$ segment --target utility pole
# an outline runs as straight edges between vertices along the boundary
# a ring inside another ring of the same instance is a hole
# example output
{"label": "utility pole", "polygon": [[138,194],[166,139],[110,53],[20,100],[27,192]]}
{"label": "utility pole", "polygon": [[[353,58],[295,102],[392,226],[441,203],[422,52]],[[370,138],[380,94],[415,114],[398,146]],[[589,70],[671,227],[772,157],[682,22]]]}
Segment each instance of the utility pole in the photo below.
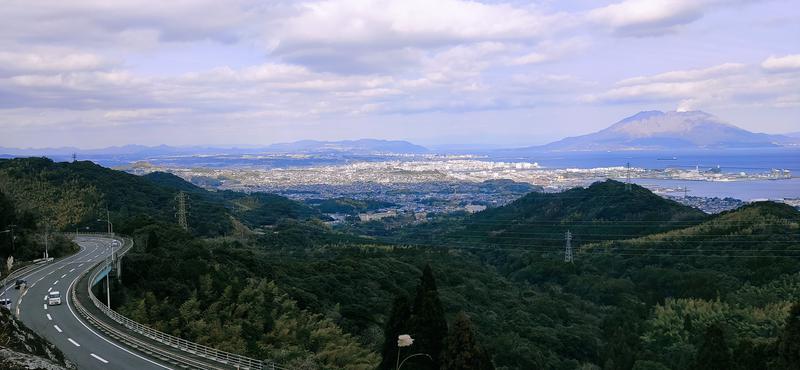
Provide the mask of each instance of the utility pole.
{"label": "utility pole", "polygon": [[176,215],[178,219],[179,226],[184,229],[188,231],[188,226],[186,205],[187,195],[181,190],[176,197],[177,209],[177,213]]}
{"label": "utility pole", "polygon": [[49,223],[46,223],[45,226],[45,252],[44,256],[45,262],[46,263],[48,259],[48,245],[49,227]]}
{"label": "utility pole", "polygon": [[570,231],[565,232],[565,241],[566,241],[564,262],[569,263],[573,263],[574,261],[572,246],[571,245],[572,235]]}
{"label": "utility pole", "polygon": [[111,234],[113,234],[113,225],[110,220],[110,212],[108,208],[106,209],[107,213],[108,233]]}
{"label": "utility pole", "polygon": [[110,310],[111,309],[110,302],[110,272],[106,274],[106,282],[107,300],[107,306]]}
{"label": "utility pole", "polygon": [[626,191],[630,191],[631,189],[631,169],[630,162],[627,162],[626,165],[626,178],[625,189]]}

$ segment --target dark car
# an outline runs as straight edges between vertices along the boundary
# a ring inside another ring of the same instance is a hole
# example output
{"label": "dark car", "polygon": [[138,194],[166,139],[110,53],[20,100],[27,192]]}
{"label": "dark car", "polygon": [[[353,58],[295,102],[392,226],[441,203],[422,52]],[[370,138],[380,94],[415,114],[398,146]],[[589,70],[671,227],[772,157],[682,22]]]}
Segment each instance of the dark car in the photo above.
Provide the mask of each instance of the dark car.
{"label": "dark car", "polygon": [[26,281],[22,279],[17,279],[19,280],[16,280],[14,288],[17,289],[23,288],[26,287]]}
{"label": "dark car", "polygon": [[12,309],[11,308],[11,299],[7,298],[0,298],[0,308],[4,308],[8,310]]}

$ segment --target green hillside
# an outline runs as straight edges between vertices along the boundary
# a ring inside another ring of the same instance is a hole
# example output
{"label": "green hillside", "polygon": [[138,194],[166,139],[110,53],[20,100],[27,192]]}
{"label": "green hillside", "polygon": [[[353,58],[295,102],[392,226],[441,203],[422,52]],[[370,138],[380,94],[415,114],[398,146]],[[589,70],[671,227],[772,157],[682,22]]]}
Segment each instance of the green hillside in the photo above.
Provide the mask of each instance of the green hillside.
{"label": "green hillside", "polygon": [[43,219],[57,230],[73,230],[77,227],[99,230],[104,226],[98,219],[106,220],[106,208],[110,213],[116,231],[127,232],[150,220],[165,222],[176,222],[177,203],[176,196],[181,190],[187,194],[188,224],[192,233],[205,236],[219,236],[233,233],[235,226],[257,227],[274,224],[283,218],[306,219],[319,217],[320,213],[312,208],[276,195],[255,193],[250,195],[231,192],[211,192],[198,187],[171,174],[163,173],[154,173],[144,176],[137,176],[106,168],[88,161],[68,162],[57,162],[44,158],[0,159],[0,189],[13,200],[21,211],[29,212]]}
{"label": "green hillside", "polygon": [[505,206],[488,209],[471,216],[461,217],[445,217],[431,223],[400,230],[398,240],[403,242],[430,245],[488,246],[538,249],[564,245],[564,232],[571,231],[575,243],[612,239],[623,239],[693,225],[707,218],[703,212],[660,197],[642,187],[632,184],[629,191],[623,183],[611,180],[595,183],[586,188],[577,188],[557,193],[532,192]]}

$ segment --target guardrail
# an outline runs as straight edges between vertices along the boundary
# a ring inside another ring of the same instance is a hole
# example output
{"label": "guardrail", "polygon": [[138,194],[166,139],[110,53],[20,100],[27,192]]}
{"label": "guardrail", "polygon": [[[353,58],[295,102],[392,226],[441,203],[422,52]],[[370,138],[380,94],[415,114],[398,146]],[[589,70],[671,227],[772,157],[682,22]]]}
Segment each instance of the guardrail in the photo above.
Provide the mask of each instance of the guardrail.
{"label": "guardrail", "polygon": [[[83,271],[79,279],[90,272],[89,283],[87,288],[89,297],[94,306],[115,322],[133,332],[160,343],[191,355],[196,356],[238,369],[265,370],[288,370],[272,362],[259,360],[209,347],[161,332],[139,323],[120,314],[103,304],[92,292],[92,283],[103,269],[105,267],[113,262],[110,257],[98,262],[89,269]],[[146,348],[160,355],[191,366],[209,367],[205,363],[164,350],[128,335],[94,317],[78,300],[74,288],[71,293],[71,297],[77,309],[86,317],[95,324],[112,331],[117,335],[133,343]],[[133,240],[111,236],[107,234],[101,234],[106,237],[111,237],[121,242],[122,246],[117,253],[119,259],[133,247]],[[89,236],[97,236],[96,233]]]}

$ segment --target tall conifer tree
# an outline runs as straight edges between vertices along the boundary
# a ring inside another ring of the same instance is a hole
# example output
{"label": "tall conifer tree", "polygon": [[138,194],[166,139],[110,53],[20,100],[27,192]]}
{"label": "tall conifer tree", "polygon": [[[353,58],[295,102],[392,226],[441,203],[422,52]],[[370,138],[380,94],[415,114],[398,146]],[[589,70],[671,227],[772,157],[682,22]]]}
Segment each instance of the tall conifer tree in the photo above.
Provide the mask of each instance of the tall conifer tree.
{"label": "tall conifer tree", "polygon": [[408,334],[407,332],[411,315],[411,308],[409,300],[405,294],[401,294],[396,297],[393,304],[392,310],[387,320],[384,330],[384,342],[382,352],[382,361],[378,368],[380,370],[390,370],[395,369],[398,349],[399,350],[397,342],[399,334]]}
{"label": "tall conifer tree", "polygon": [[781,360],[786,367],[787,370],[800,370],[800,303],[795,303],[792,307],[785,327],[780,339],[780,343],[778,349]]}
{"label": "tall conifer tree", "polygon": [[415,340],[413,347],[415,352],[425,353],[431,356],[432,360],[422,357],[414,358],[407,363],[408,369],[431,370],[438,370],[440,366],[440,359],[444,341],[447,335],[447,324],[439,297],[434,276],[430,265],[426,265],[417,289],[412,314],[412,320],[411,335]]}
{"label": "tall conifer tree", "polygon": [[441,361],[441,370],[494,370],[494,367],[486,351],[479,345],[472,327],[471,321],[465,313],[461,312],[456,316],[445,343]]}
{"label": "tall conifer tree", "polygon": [[719,324],[713,324],[707,328],[703,337],[703,341],[699,349],[695,359],[694,368],[698,370],[729,370],[733,368],[733,364],[731,351],[726,341],[724,332],[722,328]]}

